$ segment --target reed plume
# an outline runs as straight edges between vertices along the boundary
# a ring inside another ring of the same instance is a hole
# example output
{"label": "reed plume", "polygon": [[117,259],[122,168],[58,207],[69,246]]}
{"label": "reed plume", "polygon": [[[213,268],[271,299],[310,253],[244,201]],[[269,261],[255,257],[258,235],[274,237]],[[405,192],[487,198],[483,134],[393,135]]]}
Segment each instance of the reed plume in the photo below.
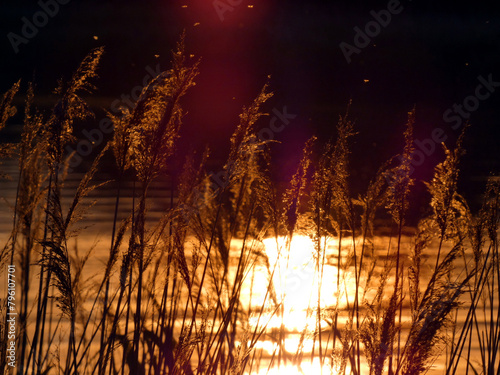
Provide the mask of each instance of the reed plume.
{"label": "reed plume", "polygon": [[[14,97],[19,89],[20,85],[20,80],[19,82],[14,83],[12,87],[3,95],[0,101],[0,131],[4,128],[8,119],[16,114],[17,110],[15,106],[12,105],[12,101]],[[9,156],[12,150],[13,145],[2,143],[0,145],[0,159],[5,158]]]}
{"label": "reed plume", "polygon": [[[44,139],[44,152],[49,170],[49,178],[46,202],[46,213],[43,236],[41,242],[42,248],[40,256],[42,260],[39,281],[36,324],[32,347],[27,362],[27,366],[32,362],[32,371],[41,371],[44,361],[42,357],[43,350],[47,309],[49,298],[49,290],[52,284],[52,271],[64,270],[56,275],[65,279],[56,281],[61,293],[61,307],[65,308],[66,315],[70,318],[71,330],[65,372],[70,371],[70,364],[76,365],[74,328],[75,328],[74,300],[66,294],[67,290],[66,286],[71,285],[68,273],[69,261],[64,264],[63,260],[67,260],[67,243],[69,226],[77,219],[77,210],[81,199],[89,190],[88,185],[97,168],[95,163],[78,189],[66,218],[62,212],[61,195],[62,181],[67,170],[67,165],[63,160],[65,145],[74,140],[73,131],[73,125],[75,121],[91,116],[90,110],[79,94],[83,92],[89,92],[94,87],[90,80],[96,77],[96,70],[103,52],[103,48],[97,48],[85,57],[67,85],[60,81],[55,93],[61,95],[61,99],[55,105],[49,118],[42,126],[42,135]],[[53,339],[49,336],[48,343]]]}
{"label": "reed plume", "polygon": [[302,158],[296,172],[295,172],[290,183],[290,187],[285,193],[283,199],[283,205],[285,208],[283,212],[283,222],[290,238],[292,237],[301,211],[302,204],[306,196],[309,179],[309,175],[312,161],[311,156],[313,151],[313,147],[317,138],[313,136],[306,143],[303,149]]}

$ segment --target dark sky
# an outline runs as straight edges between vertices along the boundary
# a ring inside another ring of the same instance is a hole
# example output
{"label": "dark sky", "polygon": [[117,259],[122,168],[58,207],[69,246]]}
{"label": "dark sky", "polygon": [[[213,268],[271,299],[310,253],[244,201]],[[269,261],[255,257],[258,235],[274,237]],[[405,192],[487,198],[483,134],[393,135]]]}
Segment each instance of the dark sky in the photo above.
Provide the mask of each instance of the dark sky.
{"label": "dark sky", "polygon": [[[416,105],[417,113],[416,138],[426,145],[438,127],[450,146],[459,133],[464,117],[470,117],[471,125],[466,144],[468,154],[464,160],[465,186],[478,184],[476,177],[499,171],[500,88],[493,83],[500,82],[500,13],[494,6],[476,2],[398,1],[360,2],[247,0],[94,1],[64,0],[44,18],[40,2],[0,1],[0,34],[1,66],[0,91],[5,92],[16,79],[23,78],[23,91],[28,81],[35,79],[40,106],[51,104],[50,93],[59,77],[68,77],[91,48],[104,45],[106,49],[95,94],[91,101],[97,119],[104,117],[102,107],[109,110],[112,102],[140,85],[149,69],[169,68],[170,50],[185,29],[188,52],[202,58],[198,83],[186,99],[187,114],[182,132],[184,148],[202,148],[208,141],[216,158],[222,157],[242,106],[250,102],[271,75],[270,86],[275,95],[266,108],[271,114],[274,108],[297,116],[282,131],[273,135],[282,143],[275,148],[279,179],[293,170],[304,141],[313,133],[324,139],[334,136],[336,120],[352,98],[351,113],[359,133],[353,141],[353,178],[369,179],[381,162],[400,151],[407,112]],[[39,28],[20,45],[17,54],[7,35],[23,35],[23,25],[38,15]],[[429,153],[415,171],[416,178],[427,178],[443,154],[439,151]],[[357,49],[348,62],[340,46],[343,42]],[[367,41],[355,44],[357,30],[372,32]],[[482,99],[477,99],[476,88],[490,80],[489,88],[478,90]],[[466,105],[474,110],[459,112],[455,105]],[[272,116],[259,125],[267,127]],[[375,13],[382,17],[375,25]],[[395,11],[387,18],[389,7]]]}

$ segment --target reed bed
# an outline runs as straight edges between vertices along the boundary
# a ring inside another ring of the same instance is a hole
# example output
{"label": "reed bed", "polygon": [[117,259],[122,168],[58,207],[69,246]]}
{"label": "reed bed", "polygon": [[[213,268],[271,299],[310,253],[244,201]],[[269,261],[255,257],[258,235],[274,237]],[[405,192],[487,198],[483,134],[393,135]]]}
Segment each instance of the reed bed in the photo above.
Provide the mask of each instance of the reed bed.
{"label": "reed bed", "polygon": [[[187,155],[180,175],[171,167],[184,112],[181,99],[195,83],[199,63],[186,55],[182,39],[173,53],[171,68],[150,80],[133,109],[118,115],[108,114],[114,125],[114,136],[94,160],[67,204],[62,198],[70,155],[65,155],[65,146],[74,141],[73,123],[92,115],[80,94],[91,91],[103,49],[92,50],[67,83],[60,82],[55,92],[61,97],[49,115],[33,108],[34,87],[28,85],[21,142],[15,145],[0,144],[0,157],[18,157],[17,193],[12,209],[12,231],[0,254],[0,274],[4,281],[7,265],[17,265],[17,299],[16,366],[11,368],[7,354],[7,302],[2,288],[0,335],[0,366],[5,374],[218,374],[283,373],[313,365],[316,373],[349,374],[425,374],[440,357],[443,373],[499,374],[500,317],[499,215],[499,179],[491,178],[486,187],[483,208],[474,215],[457,189],[463,133],[452,150],[443,145],[445,160],[436,166],[433,179],[426,184],[429,194],[429,213],[411,230],[406,225],[414,179],[410,176],[416,109],[409,111],[401,154],[383,165],[362,195],[354,197],[350,190],[349,145],[356,132],[348,110],[338,119],[335,138],[323,144],[314,137],[306,142],[301,160],[286,190],[277,188],[271,176],[270,143],[259,140],[256,133],[268,99],[272,96],[267,83],[252,103],[244,107],[229,145],[229,155],[223,167],[224,185],[213,184],[206,170],[208,150],[199,157]],[[115,158],[116,187],[113,224],[102,269],[88,277],[87,264],[92,255],[92,247],[82,253],[72,241],[86,235],[79,221],[93,208],[86,197],[101,185],[93,181],[104,156]],[[152,183],[162,175],[171,176],[171,199],[159,220],[150,219]],[[301,330],[291,328],[287,318],[297,307],[289,302],[301,284],[308,283],[308,301],[302,308],[305,318]],[[21,84],[17,81],[0,101],[0,130],[16,112],[11,103]],[[296,263],[295,240],[302,238],[309,240],[312,247],[298,249],[309,256],[309,276],[296,278],[305,265]],[[122,221],[117,213],[126,208],[120,187],[126,179],[133,181],[134,197],[127,217]],[[390,219],[393,232],[379,248],[379,216]],[[299,339],[292,351],[288,344],[291,333]],[[271,342],[271,350],[263,350],[262,342]],[[272,257],[268,243],[273,243],[276,251]]]}

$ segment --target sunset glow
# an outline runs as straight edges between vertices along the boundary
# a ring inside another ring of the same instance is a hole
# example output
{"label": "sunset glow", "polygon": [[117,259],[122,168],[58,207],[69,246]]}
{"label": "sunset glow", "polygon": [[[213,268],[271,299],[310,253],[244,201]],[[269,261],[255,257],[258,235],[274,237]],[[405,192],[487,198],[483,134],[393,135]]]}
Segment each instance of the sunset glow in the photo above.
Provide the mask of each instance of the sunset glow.
{"label": "sunset glow", "polygon": [[0,22],[3,32],[0,84],[0,345],[0,375],[206,375],[427,375],[500,373],[500,258],[500,128],[497,124],[500,105],[500,18],[495,3],[386,0],[382,2],[242,0],[116,1],[0,1]]}

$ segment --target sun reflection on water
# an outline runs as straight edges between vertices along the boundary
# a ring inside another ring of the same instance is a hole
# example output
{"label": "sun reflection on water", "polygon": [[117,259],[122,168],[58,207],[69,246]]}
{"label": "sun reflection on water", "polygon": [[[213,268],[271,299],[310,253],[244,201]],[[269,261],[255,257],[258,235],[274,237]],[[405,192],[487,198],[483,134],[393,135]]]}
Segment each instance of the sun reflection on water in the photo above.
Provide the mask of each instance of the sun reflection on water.
{"label": "sun reflection on water", "polygon": [[252,372],[251,371],[250,375],[262,375],[266,374],[273,375],[280,375],[287,374],[285,375],[319,374],[331,374],[332,372],[331,368],[329,364],[321,364],[318,358],[316,358],[312,361],[305,361],[299,365],[289,364],[283,364],[278,367],[278,366],[270,368],[264,368],[258,371]]}
{"label": "sun reflection on water", "polygon": [[310,237],[302,235],[295,235],[289,244],[286,237],[270,238],[264,240],[265,251],[268,259],[270,272],[274,272],[272,282],[278,301],[284,305],[287,311],[304,311],[318,306],[318,297],[321,307],[328,307],[335,306],[341,308],[347,304],[346,295],[355,287],[349,272],[338,270],[336,252],[338,248],[338,240],[333,239],[327,240],[321,238],[321,249],[318,263],[318,248]]}
{"label": "sun reflection on water", "polygon": [[[245,294],[248,302],[254,309],[249,321],[251,327],[265,327],[266,334],[253,347],[270,361],[263,371],[260,365],[259,370],[250,374],[259,374],[264,373],[275,374],[331,373],[331,365],[326,362],[328,356],[323,357],[323,365],[314,353],[318,351],[318,329],[317,308],[321,308],[322,319],[320,319],[321,331],[329,328],[324,318],[333,310],[345,308],[348,300],[353,298],[354,281],[347,267],[338,268],[338,240],[330,240],[322,239],[318,263],[318,251],[313,240],[309,236],[295,235],[290,243],[286,237],[268,238],[263,241],[266,258],[265,264],[257,264],[246,278]],[[302,361],[300,366],[288,362],[299,352],[308,356],[307,360]],[[276,357],[279,350],[290,360],[278,366]],[[342,243],[343,253],[348,255],[350,243]],[[281,331],[286,333],[280,340],[276,333]],[[263,314],[260,308],[267,306]],[[341,259],[344,265],[347,259]],[[277,343],[281,340],[281,346]]]}

